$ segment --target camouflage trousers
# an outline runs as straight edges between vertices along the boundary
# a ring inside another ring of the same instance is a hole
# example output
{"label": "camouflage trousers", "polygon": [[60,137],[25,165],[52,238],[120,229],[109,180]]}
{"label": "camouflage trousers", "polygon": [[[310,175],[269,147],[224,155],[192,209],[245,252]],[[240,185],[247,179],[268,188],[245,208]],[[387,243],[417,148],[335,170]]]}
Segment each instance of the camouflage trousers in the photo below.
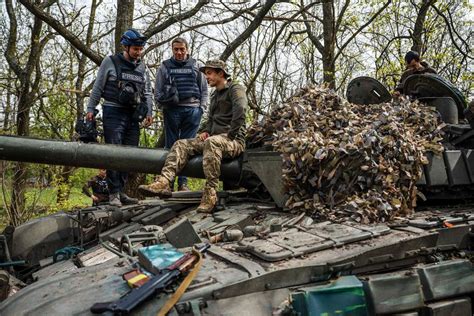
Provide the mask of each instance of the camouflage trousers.
{"label": "camouflage trousers", "polygon": [[236,140],[231,140],[225,133],[208,137],[204,142],[198,138],[190,139],[184,139],[176,141],[172,147],[168,155],[161,173],[161,175],[171,182],[177,174],[184,168],[187,163],[189,158],[195,155],[203,154],[203,169],[206,179],[206,188],[210,188],[217,189],[221,168],[221,163],[223,158],[235,158],[243,152],[245,146]]}

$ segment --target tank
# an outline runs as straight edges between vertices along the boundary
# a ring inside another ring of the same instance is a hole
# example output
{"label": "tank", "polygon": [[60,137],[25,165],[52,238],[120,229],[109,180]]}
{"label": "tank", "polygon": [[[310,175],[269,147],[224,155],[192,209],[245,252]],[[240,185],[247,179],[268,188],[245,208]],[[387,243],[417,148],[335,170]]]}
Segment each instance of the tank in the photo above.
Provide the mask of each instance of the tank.
{"label": "tank", "polygon": [[[442,157],[431,156],[417,185],[429,203],[419,207],[412,218],[397,218],[393,222],[368,225],[352,222],[316,222],[304,213],[290,212],[284,209],[286,200],[281,179],[281,159],[279,154],[260,149],[248,151],[237,159],[223,162],[221,178],[227,186],[245,189],[219,191],[218,196],[218,210],[211,216],[195,212],[202,192],[175,192],[169,199],[145,199],[138,204],[115,208],[103,205],[36,219],[16,228],[8,227],[0,238],[0,262],[11,263],[7,273],[13,288],[22,287],[19,291],[0,303],[0,315],[92,315],[90,309],[94,303],[115,301],[131,290],[121,276],[141,264],[140,248],[152,244],[169,244],[182,252],[194,245],[211,243],[201,269],[187,290],[171,310],[170,315],[446,315],[472,315],[472,296],[474,292],[474,268],[472,264],[474,205],[463,200],[472,197],[474,162],[471,127],[459,115],[457,124],[446,122],[448,144]],[[161,150],[42,140],[27,138],[0,136],[0,159],[7,160],[111,169],[152,173],[159,173],[168,152]],[[350,85],[350,94],[368,106],[390,95],[375,79],[365,77],[359,86],[357,78]],[[135,315],[157,314],[172,294],[173,288],[140,304],[131,312]],[[188,176],[203,177],[201,157],[194,157],[182,172]],[[440,108],[453,106],[453,101],[445,102],[437,99]],[[268,195],[262,196],[256,188],[265,187]],[[455,100],[451,95],[435,96]]]}

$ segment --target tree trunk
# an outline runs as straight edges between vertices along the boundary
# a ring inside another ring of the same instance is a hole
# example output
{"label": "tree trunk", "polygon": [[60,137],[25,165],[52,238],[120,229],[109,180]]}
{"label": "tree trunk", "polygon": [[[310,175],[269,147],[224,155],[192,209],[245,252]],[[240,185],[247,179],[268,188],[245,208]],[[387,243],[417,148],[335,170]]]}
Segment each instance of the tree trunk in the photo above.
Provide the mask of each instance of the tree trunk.
{"label": "tree trunk", "polygon": [[[25,54],[23,52],[19,53],[17,47],[17,39],[18,25],[13,5],[11,0],[7,0],[5,3],[10,22],[10,27],[8,35],[8,41],[5,53],[6,59],[11,69],[20,82],[20,88],[18,92],[17,112],[16,119],[17,135],[22,136],[29,136],[29,120],[30,108],[37,94],[40,75],[36,72],[35,80],[32,79],[35,72],[35,68],[40,57],[44,43],[41,39],[42,22],[39,18],[35,17],[31,31],[31,37],[29,50],[27,55],[27,61],[23,68],[17,56]],[[25,206],[25,196],[27,173],[26,164],[22,163],[17,163],[14,168],[14,172],[10,205],[9,212],[11,224],[15,226],[20,224],[24,216]]]}
{"label": "tree trunk", "polygon": [[6,102],[4,110],[4,116],[3,129],[4,131],[8,131],[10,127],[10,119],[13,108],[12,106],[13,102],[12,94],[13,88],[10,83],[14,80],[11,77],[11,70],[8,70],[8,87],[6,93],[7,93],[6,98]]}
{"label": "tree trunk", "polygon": [[117,11],[115,31],[115,49],[116,53],[121,52],[122,48],[120,43],[120,39],[122,35],[127,29],[132,27],[133,23],[134,4],[134,0],[117,0]]}
{"label": "tree trunk", "polygon": [[8,131],[10,123],[10,116],[12,109],[11,105],[12,101],[12,96],[10,88],[7,92],[6,100],[6,104],[4,110],[4,116],[3,129],[4,131]]}
{"label": "tree trunk", "polygon": [[421,56],[426,48],[422,38],[424,30],[424,25],[426,18],[427,13],[431,5],[437,1],[435,0],[422,0],[420,8],[417,15],[412,36],[413,44],[410,50],[417,51]]}
{"label": "tree trunk", "polygon": [[[26,204],[25,191],[26,193],[27,165],[24,163],[16,163],[14,169],[14,175],[12,181],[12,190],[10,208],[10,225],[16,226],[22,223],[22,219]],[[28,93],[29,89],[29,84],[25,83],[22,90],[19,95],[18,108],[16,120],[17,130],[17,135],[22,136],[29,136],[29,121],[30,105],[31,99]]]}
{"label": "tree trunk", "polygon": [[58,205],[62,204],[69,199],[71,188],[69,181],[71,175],[74,171],[76,169],[75,167],[67,166],[62,166],[58,185],[57,198],[56,200]]}
{"label": "tree trunk", "polygon": [[[117,0],[117,11],[115,31],[115,49],[116,53],[120,53],[123,49],[120,43],[120,39],[122,35],[125,31],[133,26],[134,0]],[[140,174],[130,173],[128,177],[128,180],[124,189],[125,193],[126,193],[132,196],[137,196],[138,192],[137,191],[138,185],[143,183],[145,181],[140,179]]]}
{"label": "tree trunk", "polygon": [[10,207],[8,209],[10,225],[15,226],[15,227],[21,224],[26,202],[25,193],[26,187],[27,171],[25,163],[16,163],[14,167],[14,173],[12,181],[12,190]]}
{"label": "tree trunk", "polygon": [[323,3],[323,32],[324,48],[322,53],[323,71],[323,81],[327,84],[329,88],[334,89],[335,87],[335,59],[334,61],[335,53],[336,36],[335,23],[335,12],[333,2],[329,1]]}

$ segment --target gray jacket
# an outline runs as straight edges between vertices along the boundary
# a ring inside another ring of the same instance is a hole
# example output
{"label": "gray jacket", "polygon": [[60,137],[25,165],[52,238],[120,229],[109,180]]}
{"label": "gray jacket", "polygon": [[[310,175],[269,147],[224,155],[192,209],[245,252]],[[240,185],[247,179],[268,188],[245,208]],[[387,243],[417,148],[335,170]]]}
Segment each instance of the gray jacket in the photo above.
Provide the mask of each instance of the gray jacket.
{"label": "gray jacket", "polygon": [[[117,80],[117,75],[114,64],[110,55],[103,60],[101,64],[93,87],[90,95],[87,110],[88,113],[93,113],[95,108],[99,103],[104,90],[105,85],[108,80],[114,81]],[[151,83],[149,73],[144,63],[142,63],[137,67],[137,71],[143,71],[145,74],[145,87],[144,94],[148,110],[147,116],[152,116],[152,109],[153,101],[152,96]],[[122,105],[112,102],[104,100],[102,106],[123,107]]]}

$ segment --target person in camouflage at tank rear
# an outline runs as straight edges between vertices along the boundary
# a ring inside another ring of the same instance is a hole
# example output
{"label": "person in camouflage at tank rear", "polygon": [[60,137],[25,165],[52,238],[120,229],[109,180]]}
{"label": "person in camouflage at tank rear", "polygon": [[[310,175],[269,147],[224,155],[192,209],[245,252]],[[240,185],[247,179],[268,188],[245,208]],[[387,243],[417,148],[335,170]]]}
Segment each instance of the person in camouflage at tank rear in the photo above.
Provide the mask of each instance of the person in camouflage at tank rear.
{"label": "person in camouflage at tank rear", "polygon": [[245,147],[245,114],[248,103],[244,87],[237,83],[232,82],[225,62],[218,60],[210,60],[200,70],[205,74],[208,84],[215,89],[210,101],[208,120],[202,132],[195,139],[185,139],[176,141],[172,147],[160,175],[155,182],[149,185],[140,185],[139,190],[145,195],[158,195],[162,197],[171,196],[170,183],[174,178],[184,167],[190,157],[203,153],[203,166],[206,182],[201,201],[197,211],[205,213],[212,213],[217,201],[217,190],[220,173],[221,162],[223,158],[235,158],[243,152]]}
{"label": "person in camouflage at tank rear", "polygon": [[418,52],[414,51],[410,51],[406,53],[405,58],[406,68],[402,75],[398,84],[395,89],[394,96],[399,96],[403,91],[405,80],[412,75],[419,74],[425,74],[429,73],[434,74],[438,73],[432,68],[429,65],[426,61],[422,61]]}

